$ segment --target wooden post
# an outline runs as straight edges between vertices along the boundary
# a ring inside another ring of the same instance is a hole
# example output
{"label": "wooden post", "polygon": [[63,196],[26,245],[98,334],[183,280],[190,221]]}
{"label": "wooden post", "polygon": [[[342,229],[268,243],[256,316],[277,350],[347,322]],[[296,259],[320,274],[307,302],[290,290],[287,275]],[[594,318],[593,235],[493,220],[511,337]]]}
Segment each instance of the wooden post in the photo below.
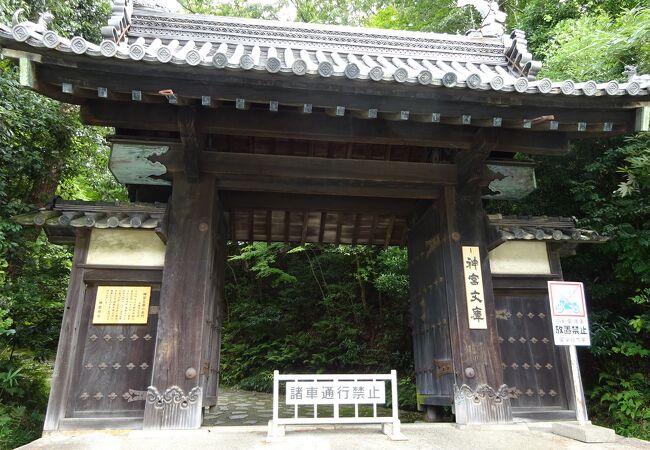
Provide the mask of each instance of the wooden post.
{"label": "wooden post", "polygon": [[61,420],[65,417],[66,407],[70,393],[70,386],[74,371],[74,363],[78,345],[79,324],[83,308],[83,265],[86,259],[90,237],[90,230],[78,230],[74,250],[73,263],[69,281],[66,300],[54,369],[52,376],[50,393],[43,431],[57,431]]}
{"label": "wooden post", "polygon": [[[454,403],[457,423],[476,424],[510,422],[512,418],[508,388],[503,382],[500,351],[498,339],[493,288],[488,254],[485,215],[482,205],[480,180],[483,164],[497,144],[497,134],[479,132],[473,149],[459,152],[456,159],[458,174],[458,188],[447,187],[443,193],[447,218],[447,243],[450,253],[450,266],[452,279],[448,279],[448,284],[454,288],[453,297],[450,301],[450,330],[456,376]],[[478,247],[480,256],[481,277],[487,329],[470,329],[467,304],[469,297],[466,292],[464,267],[465,263],[462,258],[462,246]]]}
{"label": "wooden post", "polygon": [[222,283],[224,264],[217,262],[225,257],[225,246],[217,244],[227,238],[223,233],[223,212],[217,200],[214,177],[204,177],[191,184],[181,172],[174,175],[168,227],[168,235],[162,284],[156,349],[153,364],[152,380],[147,394],[143,425],[143,429],[193,429],[201,427],[203,399],[207,383],[206,368],[210,372],[210,361],[204,361],[207,356],[218,360],[214,349],[209,349],[209,343],[219,342],[220,328],[215,325],[215,313],[221,309],[215,302],[217,287]]}
{"label": "wooden post", "polygon": [[575,345],[569,346],[569,350],[571,369],[571,378],[574,392],[576,419],[580,425],[586,425],[588,422],[588,417],[584,393],[583,389],[577,353]]}

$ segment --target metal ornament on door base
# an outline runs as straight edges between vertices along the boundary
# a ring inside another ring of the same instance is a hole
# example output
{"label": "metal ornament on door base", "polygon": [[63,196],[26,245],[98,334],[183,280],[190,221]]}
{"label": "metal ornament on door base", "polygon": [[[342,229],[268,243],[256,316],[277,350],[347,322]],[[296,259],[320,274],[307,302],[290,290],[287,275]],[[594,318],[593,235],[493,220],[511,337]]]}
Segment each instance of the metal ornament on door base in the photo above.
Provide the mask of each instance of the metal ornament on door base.
{"label": "metal ornament on door base", "polygon": [[144,416],[144,425],[145,429],[196,429],[200,428],[202,420],[202,388],[199,386],[194,387],[186,395],[183,389],[177,386],[172,386],[168,388],[161,394],[157,388],[153,386],[149,386],[146,398],[146,404]]}
{"label": "metal ornament on door base", "polygon": [[508,385],[502,384],[497,391],[485,384],[481,384],[474,390],[464,383],[460,388],[456,384],[454,387],[454,395],[456,422],[459,424],[488,424],[511,423],[512,418],[511,406]]}

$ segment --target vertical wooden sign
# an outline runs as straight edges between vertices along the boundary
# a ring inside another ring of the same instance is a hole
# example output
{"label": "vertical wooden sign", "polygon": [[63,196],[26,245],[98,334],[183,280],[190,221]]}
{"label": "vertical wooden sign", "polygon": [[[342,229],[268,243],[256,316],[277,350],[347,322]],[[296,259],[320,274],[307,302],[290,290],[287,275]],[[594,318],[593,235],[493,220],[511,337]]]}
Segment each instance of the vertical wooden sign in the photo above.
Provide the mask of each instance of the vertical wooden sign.
{"label": "vertical wooden sign", "polygon": [[475,246],[463,246],[462,251],[464,271],[465,289],[468,313],[469,329],[487,329],[487,325],[485,303],[479,247]]}

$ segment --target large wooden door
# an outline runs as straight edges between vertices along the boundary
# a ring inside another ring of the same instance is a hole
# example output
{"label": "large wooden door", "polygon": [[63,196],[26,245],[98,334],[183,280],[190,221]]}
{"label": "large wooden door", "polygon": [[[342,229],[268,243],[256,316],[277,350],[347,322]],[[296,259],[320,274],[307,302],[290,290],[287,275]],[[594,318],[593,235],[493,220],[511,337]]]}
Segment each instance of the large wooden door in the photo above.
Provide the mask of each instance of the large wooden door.
{"label": "large wooden door", "polygon": [[[71,418],[98,417],[112,418],[143,417],[147,389],[151,382],[151,372],[156,336],[160,286],[152,284],[148,321],[147,325],[93,325],[92,320],[97,294],[97,284],[92,283],[86,286],[78,339],[79,346],[66,416]],[[101,282],[102,285],[125,285],[118,282]]]}
{"label": "large wooden door", "polygon": [[498,337],[500,343],[504,381],[511,389],[511,403],[513,408],[532,410],[567,410],[568,406],[566,386],[571,382],[566,376],[566,369],[562,351],[554,345],[548,298],[544,290],[519,294],[501,294],[497,291],[495,295]]}

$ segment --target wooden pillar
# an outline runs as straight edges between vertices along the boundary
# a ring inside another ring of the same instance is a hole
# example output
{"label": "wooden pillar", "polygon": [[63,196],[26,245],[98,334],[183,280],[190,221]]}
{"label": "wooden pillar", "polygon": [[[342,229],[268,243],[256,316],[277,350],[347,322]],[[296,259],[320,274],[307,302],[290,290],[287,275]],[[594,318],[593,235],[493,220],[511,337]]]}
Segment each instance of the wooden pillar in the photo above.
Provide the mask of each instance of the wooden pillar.
{"label": "wooden pillar", "polygon": [[[503,384],[500,349],[498,341],[494,297],[488,253],[485,215],[482,205],[480,180],[483,172],[484,162],[497,144],[496,136],[480,133],[473,149],[459,152],[456,159],[458,171],[458,187],[446,187],[443,194],[444,208],[446,213],[447,249],[448,261],[446,261],[448,286],[454,290],[449,293],[450,331],[456,376],[456,384],[454,388],[454,404],[457,423],[506,423],[512,420],[510,402],[507,386]],[[469,325],[468,300],[465,285],[465,262],[462,255],[462,246],[479,247],[485,311],[487,329],[471,329]]]}
{"label": "wooden pillar", "polygon": [[90,230],[83,229],[77,231],[72,266],[67,292],[55,363],[51,381],[51,386],[44,426],[44,431],[57,431],[61,420],[65,417],[66,407],[70,393],[70,387],[74,372],[74,356],[78,351],[78,340],[79,326],[83,309],[83,265],[86,260],[90,235]]}
{"label": "wooden pillar", "polygon": [[220,262],[225,256],[223,212],[217,198],[214,177],[203,177],[195,183],[189,183],[183,172],[174,175],[167,236],[167,243],[161,291],[158,330],[151,385],[148,389],[145,408],[143,429],[194,429],[201,426],[203,399],[209,384],[208,380],[212,363],[209,358],[218,359],[218,349],[210,348],[211,344],[219,341],[220,329],[215,317],[222,307],[214,302],[224,298],[216,293],[222,287],[224,264]]}

